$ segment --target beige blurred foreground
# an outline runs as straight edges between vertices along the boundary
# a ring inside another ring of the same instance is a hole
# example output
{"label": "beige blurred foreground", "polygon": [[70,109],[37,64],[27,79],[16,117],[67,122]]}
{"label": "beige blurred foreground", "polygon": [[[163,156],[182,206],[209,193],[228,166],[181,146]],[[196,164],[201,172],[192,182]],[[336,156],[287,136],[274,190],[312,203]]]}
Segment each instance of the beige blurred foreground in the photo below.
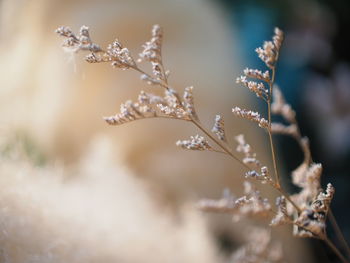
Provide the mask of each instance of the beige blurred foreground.
{"label": "beige blurred foreground", "polygon": [[1,232],[0,245],[2,249],[0,258],[1,262],[157,262],[218,262],[213,244],[210,240],[203,219],[196,210],[190,207],[180,209],[175,219],[171,213],[154,205],[146,189],[126,168],[119,164],[112,164],[111,158],[115,153],[111,152],[108,140],[101,138],[94,143],[88,156],[84,157],[79,168],[75,172],[74,176],[84,175],[81,177],[67,181],[63,177],[65,171],[58,167],[33,168],[29,163],[17,161],[2,163],[0,171],[0,185],[2,190],[0,194],[0,214]]}

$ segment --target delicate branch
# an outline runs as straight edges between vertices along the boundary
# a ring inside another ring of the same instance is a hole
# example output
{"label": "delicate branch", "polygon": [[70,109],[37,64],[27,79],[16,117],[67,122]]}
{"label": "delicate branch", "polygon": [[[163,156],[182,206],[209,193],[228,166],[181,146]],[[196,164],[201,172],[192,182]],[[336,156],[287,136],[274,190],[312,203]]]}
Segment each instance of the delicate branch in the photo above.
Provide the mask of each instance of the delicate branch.
{"label": "delicate branch", "polygon": [[337,222],[331,209],[329,209],[329,215],[328,217],[331,224],[332,225],[336,235],[338,239],[342,244],[344,249],[346,250],[348,257],[350,257],[350,251],[349,246],[344,236],[339,227]]}
{"label": "delicate branch", "polygon": [[[123,70],[132,69],[140,73],[143,81],[152,86],[158,86],[164,89],[164,96],[159,96],[141,91],[136,103],[130,100],[121,105],[120,112],[113,116],[104,118],[107,123],[113,125],[123,124],[131,121],[149,118],[162,118],[173,119],[191,122],[213,142],[217,145],[219,149],[212,147],[205,137],[199,135],[191,136],[189,140],[180,140],[175,144],[182,148],[192,150],[208,150],[228,155],[247,169],[245,177],[271,186],[281,194],[276,203],[278,210],[270,225],[279,225],[285,223],[290,223],[294,225],[295,234],[301,237],[311,237],[323,240],[343,262],[347,262],[345,258],[341,253],[327,237],[325,221],[329,212],[331,222],[339,239],[350,256],[350,250],[329,208],[334,192],[333,186],[328,183],[326,193],[320,192],[320,178],[322,171],[322,165],[312,163],[311,153],[308,139],[301,136],[300,129],[296,119],[294,110],[286,103],[280,90],[275,85],[276,68],[283,39],[283,32],[276,27],[273,40],[264,42],[263,46],[256,49],[259,57],[266,65],[268,70],[264,72],[256,69],[244,69],[244,75],[237,78],[236,82],[241,84],[267,103],[267,120],[255,112],[235,107],[231,110],[236,116],[247,119],[256,123],[268,133],[275,179],[272,178],[268,168],[262,165],[242,135],[236,137],[238,144],[237,151],[244,154],[243,160],[237,157],[227,143],[224,122],[220,115],[216,115],[214,126],[211,132],[204,127],[199,119],[194,106],[193,87],[186,87],[183,96],[169,86],[168,81],[169,71],[165,69],[162,57],[162,47],[163,33],[160,25],[153,25],[151,39],[143,45],[143,50],[139,55],[139,59],[135,60],[128,49],[117,40],[110,44],[105,51],[91,40],[88,27],[82,26],[78,35],[74,34],[68,27],[60,27],[55,31],[64,38],[63,47],[70,52],[87,51],[91,52],[84,58],[90,63],[100,63],[109,62],[112,66]],[[299,193],[289,196],[282,187],[277,165],[276,154],[272,134],[283,134],[293,137],[299,144],[304,154],[304,161],[292,174],[292,182],[302,189]],[[260,213],[264,214],[273,211],[268,201],[260,196],[260,192],[254,189],[249,182],[245,182],[245,196],[235,199],[231,196],[218,201],[208,200],[202,204],[202,209],[229,212],[236,212],[256,215]],[[152,64],[152,75],[145,72],[137,63],[143,60]],[[272,123],[272,114],[280,114],[289,124]],[[254,170],[249,166],[255,164]]]}
{"label": "delicate branch", "polygon": [[326,238],[322,239],[333,251],[339,258],[343,263],[347,263],[349,262],[341,253],[338,249],[328,237],[324,237]]}
{"label": "delicate branch", "polygon": [[231,149],[213,136],[210,132],[206,130],[200,122],[194,119],[191,119],[192,123],[196,126],[204,133],[221,148],[224,152],[230,156],[242,165],[247,169],[250,169],[249,166],[248,166],[237,157],[233,154]]}

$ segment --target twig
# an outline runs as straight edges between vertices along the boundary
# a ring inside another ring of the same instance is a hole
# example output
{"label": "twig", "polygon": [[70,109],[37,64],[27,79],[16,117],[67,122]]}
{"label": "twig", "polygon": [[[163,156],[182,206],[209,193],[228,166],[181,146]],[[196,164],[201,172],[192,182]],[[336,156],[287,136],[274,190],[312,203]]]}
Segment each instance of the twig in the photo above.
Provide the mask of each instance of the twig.
{"label": "twig", "polygon": [[247,169],[250,170],[250,167],[237,157],[233,154],[231,149],[226,146],[217,139],[208,131],[203,126],[200,122],[194,119],[191,119],[192,123],[196,126],[204,133],[221,148],[223,149],[225,153],[226,153],[230,156],[237,161]]}
{"label": "twig", "polygon": [[339,241],[341,242],[344,249],[346,250],[348,257],[350,257],[350,251],[349,246],[344,236],[341,231],[333,213],[331,209],[329,209],[328,217],[331,224]]}
{"label": "twig", "polygon": [[338,249],[328,237],[324,237],[326,238],[322,239],[333,251],[339,258],[343,263],[349,263],[349,261],[347,261],[347,260],[341,253]]}

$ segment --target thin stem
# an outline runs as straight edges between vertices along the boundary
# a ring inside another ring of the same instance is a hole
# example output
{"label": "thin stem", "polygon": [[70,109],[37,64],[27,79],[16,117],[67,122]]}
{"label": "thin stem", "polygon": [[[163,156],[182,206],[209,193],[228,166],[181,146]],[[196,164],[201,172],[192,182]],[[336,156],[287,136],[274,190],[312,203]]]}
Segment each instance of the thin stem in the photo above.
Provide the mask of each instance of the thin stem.
{"label": "thin stem", "polygon": [[337,237],[342,244],[344,249],[345,249],[349,257],[350,257],[350,251],[349,246],[343,234],[342,233],[331,209],[329,209],[328,217],[333,228]]}
{"label": "thin stem", "polygon": [[[201,130],[212,140],[219,146],[224,150],[224,152],[231,156],[234,159],[244,166],[246,168],[249,170],[251,170],[251,168],[246,164],[234,155],[231,150],[223,144],[208,132],[201,124],[201,123],[193,119],[192,118],[192,122]],[[299,213],[301,213],[301,210],[290,197],[281,187],[279,184],[278,184],[273,187],[273,188],[280,192],[293,206],[298,212]]]}
{"label": "thin stem", "polygon": [[290,219],[290,222],[291,224],[296,226],[302,229],[303,229],[308,232],[312,234],[313,235],[308,237],[311,238],[313,238],[318,239],[323,241],[325,238],[325,236],[320,236],[316,234],[316,233],[304,226],[299,223],[296,222]]}
{"label": "thin stem", "polygon": [[193,123],[213,141],[221,148],[225,151],[224,152],[231,156],[231,157],[237,161],[242,165],[249,170],[251,170],[250,167],[237,157],[233,154],[231,149],[230,149],[217,139],[208,131],[204,128],[200,122],[194,119],[191,119],[192,123]]}
{"label": "thin stem", "polygon": [[[279,172],[278,174],[277,164],[274,145],[272,136],[271,123],[272,125],[271,114],[271,104],[273,89],[275,78],[276,69],[275,64],[271,69],[272,76],[270,81],[268,82],[269,86],[269,95],[267,99],[263,97],[263,99],[267,102],[268,108],[268,121],[269,125],[267,130],[268,130],[269,139],[271,151],[274,170],[276,181],[273,187],[281,193],[293,206],[300,214],[302,210],[297,206],[287,193],[285,192],[281,186]],[[192,118],[187,121],[190,121],[196,126],[220,147],[223,151],[213,149],[212,151],[227,154],[237,161],[247,169],[250,170],[252,169],[240,159],[234,155],[231,149],[219,140],[217,139],[207,130],[203,126],[198,119]],[[338,238],[343,244],[344,248],[346,248],[348,254],[350,255],[350,250],[348,245],[331,211],[329,213],[329,217]],[[348,262],[345,258],[332,242],[327,236],[320,237],[315,235],[315,237],[323,240],[344,263]],[[163,81],[160,81],[156,84],[168,90],[170,89],[169,87],[167,78],[162,61],[160,61],[161,70],[163,75]],[[131,68],[147,76],[148,78],[153,79],[150,75],[141,69],[136,65],[130,67]],[[298,124],[297,126],[298,128],[298,140],[302,147],[300,133]],[[152,117],[172,118],[173,117],[159,116],[156,115]],[[278,61],[279,52],[277,51],[275,60]],[[176,93],[175,95],[181,103],[181,97],[180,99]],[[309,156],[311,157],[310,151],[308,151]],[[102,49],[101,52],[105,52]],[[294,222],[294,224],[299,225]]]}
{"label": "thin stem", "polygon": [[[277,167],[273,143],[271,129],[271,99],[272,89],[275,77],[275,69],[273,69],[272,74],[272,78],[270,82],[270,96],[268,100],[269,122],[269,127],[268,131],[272,154],[274,168],[277,181],[274,187],[277,190],[292,204],[299,213],[301,212],[301,209],[292,201],[287,193],[281,188]],[[216,138],[201,124],[199,120],[192,118],[190,121],[196,126],[204,133],[213,141],[224,151],[220,153],[225,153],[232,157],[232,158],[238,162],[248,170],[252,169],[240,159],[233,154],[232,150]],[[133,69],[151,78],[153,78],[150,75],[138,67],[136,65]],[[160,82],[159,85],[164,88],[169,89],[168,83],[164,84]],[[216,150],[213,152],[221,152]],[[178,100],[181,101],[181,100],[178,96]]]}
{"label": "thin stem", "polygon": [[346,259],[341,253],[338,249],[328,237],[324,237],[326,238],[322,239],[333,251],[339,258],[343,263],[348,263],[348,261]]}
{"label": "thin stem", "polygon": [[281,186],[276,186],[275,189],[276,189],[289,201],[298,212],[299,213],[301,213],[301,209],[297,206],[293,200],[291,200],[290,196],[283,190]]}
{"label": "thin stem", "polygon": [[318,235],[311,230],[308,229],[308,228],[301,225],[296,222],[292,221],[291,222],[291,223],[313,234],[313,238],[316,238],[325,242],[333,251],[343,263],[349,263],[347,260],[341,253],[329,238],[325,235]]}
{"label": "thin stem", "polygon": [[[225,151],[220,153],[225,153],[229,155],[234,159],[244,166],[246,168],[250,171],[250,167],[232,153],[232,150],[230,149],[218,140],[208,131],[203,126],[199,121],[193,118],[190,121],[193,123],[213,141],[221,148]],[[138,67],[136,65],[133,69],[151,78],[151,76],[147,73]],[[169,89],[169,88],[168,84],[159,83],[159,85],[167,89]],[[178,96],[178,100],[181,101],[181,100]],[[221,152],[219,151],[214,151],[217,152]]]}
{"label": "thin stem", "polygon": [[[141,69],[137,66],[135,66],[131,68],[137,71],[144,75],[146,75],[148,78],[153,79],[153,77]],[[168,84],[165,84],[161,82],[158,82],[157,85],[159,85],[164,88],[166,89],[170,89],[169,88]]]}
{"label": "thin stem", "polygon": [[272,121],[271,120],[271,100],[273,91],[273,87],[275,78],[275,67],[273,67],[272,71],[272,75],[271,79],[269,83],[270,91],[269,90],[270,95],[267,102],[268,106],[268,120],[269,124],[268,131],[270,145],[272,156],[273,165],[276,179],[277,186],[280,188],[280,177],[278,172],[274,146],[272,137],[271,126]]}
{"label": "thin stem", "polygon": [[226,152],[214,149],[209,150],[217,153],[219,153],[227,155],[227,153]]}

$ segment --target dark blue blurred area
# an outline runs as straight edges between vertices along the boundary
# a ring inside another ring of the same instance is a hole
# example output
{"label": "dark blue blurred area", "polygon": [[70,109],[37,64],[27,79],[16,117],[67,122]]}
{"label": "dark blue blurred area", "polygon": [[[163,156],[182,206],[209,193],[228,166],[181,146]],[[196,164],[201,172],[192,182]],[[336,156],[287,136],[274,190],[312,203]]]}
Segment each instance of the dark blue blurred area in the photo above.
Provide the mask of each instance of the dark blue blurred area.
{"label": "dark blue blurred area", "polygon": [[[229,14],[235,36],[239,43],[240,53],[246,62],[244,66],[265,70],[263,63],[258,59],[254,50],[266,40],[270,40],[273,33],[273,28],[278,26],[285,32],[286,37],[277,71],[276,83],[280,86],[287,100],[296,111],[302,134],[310,138],[313,161],[323,163],[324,171],[322,181],[323,186],[330,182],[335,186],[336,190],[335,198],[332,203],[332,208],[346,239],[350,242],[350,214],[349,210],[350,192],[349,174],[350,168],[350,42],[349,34],[350,22],[350,0],[316,1],[299,0],[287,1],[220,0]],[[277,137],[279,150],[288,171],[295,169],[302,160],[302,154],[293,140],[282,137]],[[325,248],[320,243],[311,241],[312,245],[315,247],[317,262],[328,262],[329,257],[323,257],[325,253],[331,255],[330,251],[320,253],[319,248]],[[328,226],[331,237],[335,240],[333,231]]]}

